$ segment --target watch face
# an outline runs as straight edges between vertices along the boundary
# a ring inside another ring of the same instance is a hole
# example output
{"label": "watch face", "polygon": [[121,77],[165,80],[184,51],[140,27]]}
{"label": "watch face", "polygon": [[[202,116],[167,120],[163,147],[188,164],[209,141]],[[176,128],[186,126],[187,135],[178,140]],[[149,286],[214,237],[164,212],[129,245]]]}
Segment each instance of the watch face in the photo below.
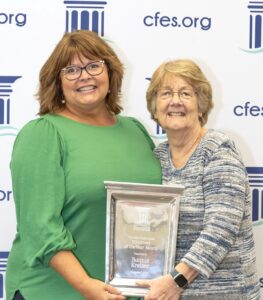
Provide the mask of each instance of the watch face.
{"label": "watch face", "polygon": [[180,288],[181,288],[185,287],[188,283],[187,279],[181,274],[177,274],[174,278],[174,280]]}

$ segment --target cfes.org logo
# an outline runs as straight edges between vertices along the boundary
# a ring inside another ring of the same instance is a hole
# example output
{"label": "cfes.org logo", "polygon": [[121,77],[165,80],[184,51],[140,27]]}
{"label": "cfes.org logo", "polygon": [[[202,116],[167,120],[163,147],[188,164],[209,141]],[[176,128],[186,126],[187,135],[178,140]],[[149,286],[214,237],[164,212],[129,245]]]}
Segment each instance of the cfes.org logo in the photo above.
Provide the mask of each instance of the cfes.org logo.
{"label": "cfes.org logo", "polygon": [[26,25],[27,19],[27,15],[24,13],[8,13],[0,12],[0,25],[15,25],[19,27],[22,27]]}
{"label": "cfes.org logo", "polygon": [[2,200],[3,201],[10,201],[12,198],[12,191],[8,190],[1,190],[0,188],[0,204]]}
{"label": "cfes.org logo", "polygon": [[238,105],[237,105],[233,108],[233,112],[235,116],[240,117],[256,117],[263,116],[263,107],[261,106],[255,105],[249,101],[247,101],[242,104]]}
{"label": "cfes.org logo", "polygon": [[11,123],[11,97],[13,90],[13,85],[16,80],[22,77],[20,76],[0,76],[0,137],[7,136],[16,136],[18,131],[18,129],[10,125]]}
{"label": "cfes.org logo", "polygon": [[79,29],[95,31],[97,33],[101,36],[104,36],[104,22],[105,14],[104,9],[107,2],[105,1],[86,1],[73,0],[69,1],[63,1],[66,6],[66,31],[69,32]]}
{"label": "cfes.org logo", "polygon": [[192,28],[201,30],[206,31],[211,29],[212,20],[211,17],[198,16],[180,16],[168,15],[164,15],[159,11],[146,15],[143,19],[143,24],[148,27],[161,27],[168,28],[166,27],[181,28]]}

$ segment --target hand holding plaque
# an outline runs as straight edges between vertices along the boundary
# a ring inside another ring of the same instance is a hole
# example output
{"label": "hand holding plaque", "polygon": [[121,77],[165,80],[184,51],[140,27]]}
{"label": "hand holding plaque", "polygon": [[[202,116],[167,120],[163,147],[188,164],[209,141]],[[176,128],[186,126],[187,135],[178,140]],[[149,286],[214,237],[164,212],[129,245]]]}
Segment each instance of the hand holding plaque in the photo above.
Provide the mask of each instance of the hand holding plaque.
{"label": "hand holding plaque", "polygon": [[178,218],[179,214],[179,202],[180,196],[183,190],[182,186],[144,184],[113,182],[104,182],[107,189],[107,219],[106,242],[106,282],[116,287],[127,296],[142,296],[146,294],[148,290],[144,288],[137,287],[135,282],[141,279],[152,279],[163,275],[169,272],[174,267]]}

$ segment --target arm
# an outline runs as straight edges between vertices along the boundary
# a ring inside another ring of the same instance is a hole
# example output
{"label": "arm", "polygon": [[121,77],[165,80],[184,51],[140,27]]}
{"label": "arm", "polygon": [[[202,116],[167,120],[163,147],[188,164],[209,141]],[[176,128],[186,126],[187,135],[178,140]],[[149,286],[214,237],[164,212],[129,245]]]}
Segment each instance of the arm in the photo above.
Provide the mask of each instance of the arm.
{"label": "arm", "polygon": [[30,267],[36,267],[40,265],[48,266],[50,258],[57,252],[61,250],[73,250],[76,246],[72,236],[65,226],[61,213],[64,205],[65,192],[64,177],[64,172],[62,164],[63,156],[63,149],[62,142],[55,128],[47,121],[43,119],[39,119],[28,124],[22,129],[18,136],[13,149],[11,163],[10,165],[11,169],[14,197],[16,206],[17,222],[18,231],[23,245],[25,263]]}
{"label": "arm", "polygon": [[65,191],[63,161],[63,141],[52,124],[45,120],[39,119],[40,120],[29,123],[20,133],[15,143],[12,155],[11,167],[14,195],[16,207],[18,226],[18,230],[23,246],[23,252],[25,264],[32,268],[39,267],[39,265],[50,266],[61,275],[77,290],[85,297],[89,297],[89,299],[124,299],[117,290],[98,280],[90,278],[71,250],[75,249],[76,245],[72,236],[68,229],[64,226],[64,222],[61,213],[64,205]]}
{"label": "arm", "polygon": [[[245,205],[247,195],[246,184],[246,173],[242,162],[233,145],[222,145],[211,157],[205,169],[203,179],[204,203],[205,207],[204,228],[197,239],[193,244],[189,251],[175,267],[178,272],[183,274],[190,283],[200,274],[208,278],[217,268],[233,245],[238,235],[240,226],[244,215]],[[163,299],[177,299],[180,297],[171,295],[177,293],[181,290],[172,286],[169,292],[167,290],[167,284],[168,280],[167,275],[151,281],[143,282],[151,289],[146,299],[158,299],[158,297],[163,297]]]}
{"label": "arm", "polygon": [[98,280],[89,277],[79,262],[71,251],[58,251],[51,259],[49,264],[53,269],[61,275],[79,292],[83,295],[85,299],[94,300],[110,299],[123,300],[124,298],[117,289],[110,286]]}
{"label": "arm", "polygon": [[203,229],[197,239],[193,244],[186,255],[181,260],[198,271],[201,275],[208,278],[214,273],[236,241],[239,234],[240,228],[244,218],[248,218],[249,211],[245,211],[248,199],[247,180],[245,168],[238,153],[232,143],[227,142],[223,144],[213,153],[204,169],[203,180],[203,184],[204,206],[205,212],[203,224]]}

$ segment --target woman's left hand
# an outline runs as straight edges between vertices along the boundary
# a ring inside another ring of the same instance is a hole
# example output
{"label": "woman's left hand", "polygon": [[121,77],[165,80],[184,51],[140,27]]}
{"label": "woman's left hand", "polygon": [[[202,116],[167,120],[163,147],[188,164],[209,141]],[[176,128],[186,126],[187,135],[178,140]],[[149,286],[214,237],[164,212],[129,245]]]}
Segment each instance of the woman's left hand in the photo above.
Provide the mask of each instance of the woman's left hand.
{"label": "woman's left hand", "polygon": [[167,273],[167,275],[151,280],[141,280],[136,282],[137,285],[141,287],[146,287],[150,289],[149,291],[144,298],[146,300],[175,300],[180,299],[181,294],[183,291],[183,289],[179,288],[175,283],[171,275]]}

